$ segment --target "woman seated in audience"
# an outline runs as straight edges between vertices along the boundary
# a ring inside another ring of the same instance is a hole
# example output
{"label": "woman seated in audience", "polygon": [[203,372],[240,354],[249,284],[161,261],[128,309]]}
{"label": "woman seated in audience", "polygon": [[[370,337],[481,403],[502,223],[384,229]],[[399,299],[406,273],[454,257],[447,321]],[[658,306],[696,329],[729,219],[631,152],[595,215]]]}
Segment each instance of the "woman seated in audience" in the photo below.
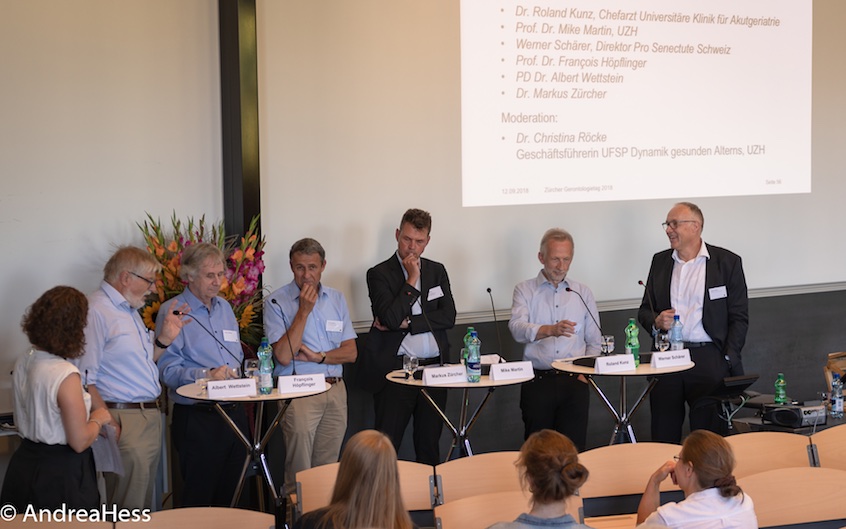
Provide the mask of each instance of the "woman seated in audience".
{"label": "woman seated in audience", "polygon": [[565,436],[555,431],[545,429],[530,435],[521,448],[517,463],[523,484],[532,494],[530,512],[521,514],[515,521],[496,523],[488,529],[519,529],[536,527],[555,528],[583,528],[588,527],[580,524],[568,513],[568,501],[588,479],[588,470],[578,462],[578,453],[574,444]]}
{"label": "woman seated in audience", "polygon": [[97,437],[103,424],[111,421],[107,409],[98,409],[89,413],[91,397],[85,392],[78,368],[66,359],[82,356],[85,341],[83,332],[87,322],[88,300],[79,290],[59,285],[46,292],[29,308],[22,321],[22,327],[32,346],[15,364],[13,375],[15,422],[23,441],[10,460],[0,495],[0,504],[12,504],[21,513],[29,505],[38,508],[55,509],[64,504],[68,507],[88,509],[100,506],[93,455],[90,447]]}
{"label": "woman seated in audience", "polygon": [[[637,520],[638,524],[657,525],[673,528],[754,528],[758,527],[752,499],[738,487],[732,474],[736,462],[731,447],[721,436],[706,430],[696,430],[687,437],[676,460],[666,462],[650,478],[639,505]],[[679,503],[671,502],[660,506],[660,485],[668,476],[681,488],[686,498]]]}
{"label": "woman seated in audience", "polygon": [[330,505],[303,515],[294,525],[294,529],[362,529],[366,528],[409,529],[414,527],[401,499],[396,453],[390,440],[383,433],[373,430],[364,430],[352,436],[348,441],[343,451]]}

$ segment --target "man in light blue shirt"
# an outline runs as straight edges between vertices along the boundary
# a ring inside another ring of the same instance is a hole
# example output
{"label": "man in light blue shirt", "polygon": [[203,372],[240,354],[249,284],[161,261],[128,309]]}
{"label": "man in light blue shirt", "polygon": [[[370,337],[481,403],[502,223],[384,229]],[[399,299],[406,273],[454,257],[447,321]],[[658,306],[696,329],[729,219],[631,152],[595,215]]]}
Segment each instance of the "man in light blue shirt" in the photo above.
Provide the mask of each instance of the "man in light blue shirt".
{"label": "man in light blue shirt", "polygon": [[[185,398],[176,394],[176,389],[197,379],[203,367],[210,370],[209,379],[222,380],[235,376],[243,361],[238,322],[229,303],[218,294],[225,277],[224,255],[218,247],[207,243],[197,243],[184,250],[180,268],[180,278],[188,284],[185,291],[161,306],[157,322],[176,311],[186,312],[189,320],[180,333],[169,345],[159,361],[159,369],[162,380],[169,389],[169,396],[175,402],[171,432],[183,479],[181,506],[230,506],[246,456],[245,448],[230,427],[211,404]],[[227,413],[242,431],[248,431],[246,415],[241,404],[221,403]]]}
{"label": "man in light blue shirt", "polygon": [[591,291],[587,286],[566,277],[573,259],[574,245],[572,236],[564,230],[552,227],[542,238],[538,258],[543,266],[537,277],[521,282],[515,287],[509,328],[516,342],[525,344],[524,359],[532,362],[536,378],[521,386],[521,407],[526,439],[531,433],[544,429],[553,429],[569,437],[580,450],[585,449],[589,401],[589,387],[584,377],[567,374],[552,368],[552,361],[579,356],[599,354],[601,337],[595,300]]}
{"label": "man in light blue shirt", "polygon": [[106,263],[101,287],[89,296],[88,323],[85,330],[86,342],[84,355],[75,361],[92,398],[92,409],[107,408],[113,417],[112,424],[120,430],[119,446],[124,472],[122,476],[106,472],[106,503],[125,509],[158,509],[153,503],[154,484],[161,456],[162,420],[158,401],[161,391],[156,363],[163,351],[163,342],[168,343],[178,334],[183,323],[178,316],[172,315],[160,319],[158,339],[145,326],[138,312],[145,303],[145,298],[154,288],[157,274],[162,267],[151,254],[140,248],[128,246],[119,248]]}
{"label": "man in light blue shirt", "polygon": [[357,357],[356,338],[344,295],[340,292],[321,284],[321,278],[326,266],[325,251],[317,240],[306,238],[295,242],[289,253],[289,262],[294,278],[291,282],[272,293],[266,300],[264,306],[265,331],[272,346],[277,363],[274,375],[309,374],[322,374],[330,388],[326,393],[293,400],[282,419],[282,424],[286,445],[285,481],[287,492],[294,492],[296,473],[312,467],[337,462],[347,425],[347,395],[343,377],[342,364],[354,362]]}

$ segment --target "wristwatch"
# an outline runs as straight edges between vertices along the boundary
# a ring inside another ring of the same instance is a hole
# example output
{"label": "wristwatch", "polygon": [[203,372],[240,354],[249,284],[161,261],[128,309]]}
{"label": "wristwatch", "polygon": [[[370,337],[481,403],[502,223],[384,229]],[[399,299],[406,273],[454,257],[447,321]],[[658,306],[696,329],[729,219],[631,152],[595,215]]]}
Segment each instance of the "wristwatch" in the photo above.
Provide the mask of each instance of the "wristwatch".
{"label": "wristwatch", "polygon": [[322,357],[318,364],[323,364],[325,361],[327,356],[325,352],[320,352],[320,353]]}

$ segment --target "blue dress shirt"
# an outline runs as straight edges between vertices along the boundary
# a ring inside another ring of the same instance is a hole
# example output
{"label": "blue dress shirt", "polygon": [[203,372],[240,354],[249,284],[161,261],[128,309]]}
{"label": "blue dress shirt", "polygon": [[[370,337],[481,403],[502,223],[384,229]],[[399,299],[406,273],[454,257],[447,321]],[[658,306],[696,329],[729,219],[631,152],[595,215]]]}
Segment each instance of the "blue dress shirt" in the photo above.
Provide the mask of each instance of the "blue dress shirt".
{"label": "blue dress shirt", "polygon": [[103,400],[109,402],[149,402],[158,398],[161,392],[157,368],[153,358],[153,334],[147,330],[137,310],[131,308],[127,300],[112,286],[104,281],[98,290],[89,296],[88,323],[85,330],[86,345],[84,355],[73,361],[79,369],[84,384],[95,385]]}
{"label": "blue dress shirt", "polygon": [[[531,361],[535,369],[548,370],[554,360],[585,355],[596,355],[600,353],[601,332],[591,317],[591,313],[599,321],[595,298],[587,286],[567,278],[556,287],[540,272],[537,277],[520,283],[514,288],[512,307],[512,315],[509,324],[509,328],[516,342],[525,344],[524,359]],[[553,324],[562,320],[576,321],[576,333],[570,337],[549,337],[539,340],[535,340],[540,326]],[[580,293],[585,303],[580,300],[576,293]],[[566,292],[568,287],[575,292]],[[590,312],[585,308],[585,304],[590,308]]]}
{"label": "blue dress shirt", "polygon": [[[325,352],[338,348],[343,341],[356,338],[344,295],[339,291],[320,284],[317,302],[307,319],[301,342],[315,352]],[[274,344],[285,334],[299,308],[299,289],[294,281],[273,292],[264,302],[264,324],[269,343]],[[329,365],[303,361],[295,361],[297,374],[314,374],[321,373],[328,377],[341,377],[343,372],[341,364]],[[286,367],[277,362],[274,375],[293,375],[293,362]],[[284,323],[280,311],[280,305],[284,314]],[[274,298],[279,305],[271,303]]]}
{"label": "blue dress shirt", "polygon": [[[232,368],[241,367],[243,360],[243,352],[240,341],[239,325],[230,304],[220,296],[212,298],[211,311],[187,288],[184,292],[161,305],[157,319],[157,326],[162,325],[166,314],[174,307],[186,302],[190,308],[189,321],[183,327],[180,333],[163,353],[158,362],[162,381],[169,389],[170,398],[175,402],[181,404],[196,404],[196,401],[177,395],[175,390],[181,386],[195,381],[200,368],[215,368],[226,365]],[[214,338],[208,333],[214,333]]]}

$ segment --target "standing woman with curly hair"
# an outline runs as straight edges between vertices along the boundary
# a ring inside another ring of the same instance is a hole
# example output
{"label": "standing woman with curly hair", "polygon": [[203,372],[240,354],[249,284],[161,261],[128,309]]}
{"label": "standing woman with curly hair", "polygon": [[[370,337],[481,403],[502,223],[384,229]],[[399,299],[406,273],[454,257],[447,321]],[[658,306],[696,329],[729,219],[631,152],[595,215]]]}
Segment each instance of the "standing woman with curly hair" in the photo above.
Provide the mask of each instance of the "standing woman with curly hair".
{"label": "standing woman with curly hair", "polygon": [[[706,430],[694,430],[685,440],[676,461],[669,461],[660,467],[650,478],[638,509],[637,524],[653,524],[673,528],[709,528],[714,527],[744,529],[757,529],[758,525],[752,499],[737,486],[734,476],[735,459],[730,446],[721,436]],[[686,495],[682,502],[671,502],[660,506],[660,485],[669,476]]]}
{"label": "standing woman with curly hair", "polygon": [[83,355],[84,329],[87,322],[88,302],[84,294],[70,287],[58,286],[47,291],[29,308],[22,321],[22,327],[32,346],[15,364],[13,377],[15,421],[23,441],[12,457],[0,493],[0,504],[12,504],[22,513],[27,507],[55,509],[64,504],[71,508],[97,508],[100,504],[91,445],[96,439],[103,424],[110,421],[107,409],[98,409],[90,413],[91,396],[84,390],[79,370],[68,360]]}
{"label": "standing woman with curly hair", "polygon": [[488,529],[527,529],[535,527],[576,529],[589,527],[578,523],[567,511],[567,502],[587,480],[589,472],[578,460],[578,452],[572,441],[561,433],[548,429],[544,429],[530,435],[521,448],[517,463],[523,484],[532,494],[530,512],[521,514],[514,522],[499,522]]}

